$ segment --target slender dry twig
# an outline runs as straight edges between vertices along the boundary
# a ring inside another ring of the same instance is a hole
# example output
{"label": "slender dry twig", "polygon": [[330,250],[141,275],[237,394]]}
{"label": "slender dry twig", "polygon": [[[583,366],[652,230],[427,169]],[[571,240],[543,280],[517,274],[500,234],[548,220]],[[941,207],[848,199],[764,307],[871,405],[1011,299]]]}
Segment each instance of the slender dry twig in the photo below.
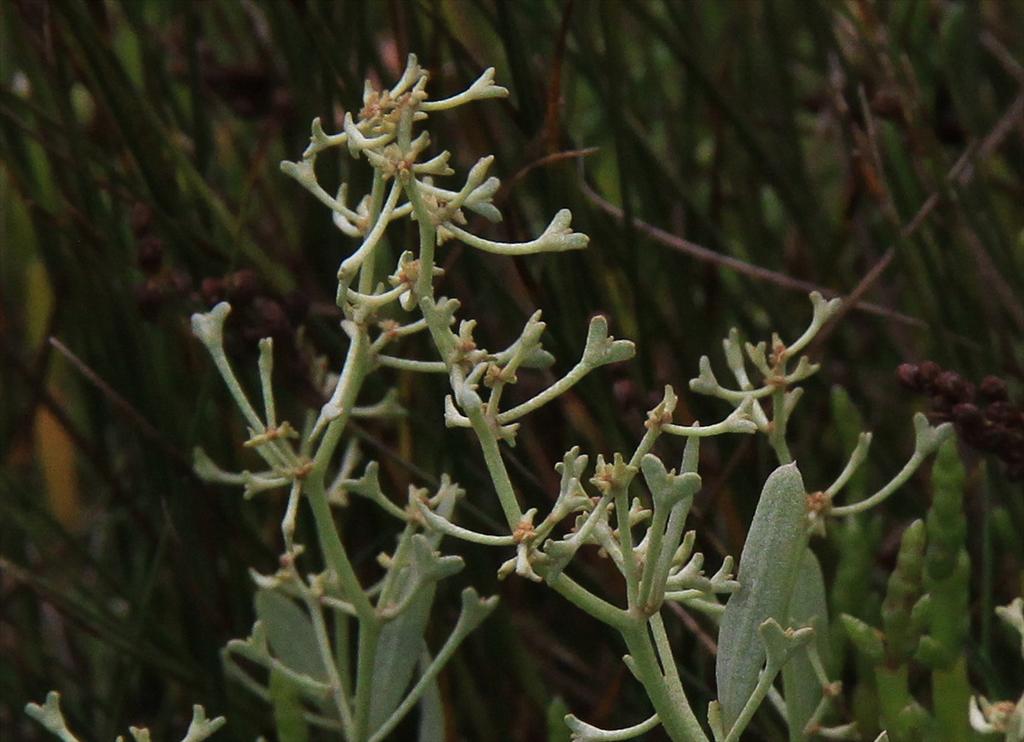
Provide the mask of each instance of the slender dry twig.
{"label": "slender dry twig", "polygon": [[190,476],[194,476],[193,468],[189,459],[160,433],[133,405],[116,391],[89,366],[56,337],[51,336],[48,340],[49,344],[69,361],[97,390],[101,392],[122,415],[148,440],[156,444],[171,458],[179,469]]}
{"label": "slender dry twig", "polygon": [[[828,337],[834,327],[849,311],[858,306],[865,306],[860,300],[877,282],[894,259],[897,246],[913,235],[942,199],[941,189],[936,189],[927,197],[913,217],[901,228],[897,240],[891,244],[875,264],[847,296],[836,314],[817,336],[816,343],[821,343]],[[1024,94],[1017,97],[981,143],[970,143],[946,175],[945,182],[962,186],[970,182],[974,177],[976,170],[974,165],[990,156],[1002,143],[1024,113]]]}
{"label": "slender dry twig", "polygon": [[[816,291],[829,298],[841,296],[840,292],[808,281],[803,280],[726,255],[673,234],[634,217],[633,224],[636,229],[648,237],[677,251],[704,262],[728,269],[757,280],[773,284],[783,289],[805,293]],[[924,321],[870,302],[860,302],[855,306],[858,310],[908,325],[924,329],[928,326]],[[581,189],[588,200],[600,209],[618,221],[624,220],[623,211],[600,196],[581,177]]]}

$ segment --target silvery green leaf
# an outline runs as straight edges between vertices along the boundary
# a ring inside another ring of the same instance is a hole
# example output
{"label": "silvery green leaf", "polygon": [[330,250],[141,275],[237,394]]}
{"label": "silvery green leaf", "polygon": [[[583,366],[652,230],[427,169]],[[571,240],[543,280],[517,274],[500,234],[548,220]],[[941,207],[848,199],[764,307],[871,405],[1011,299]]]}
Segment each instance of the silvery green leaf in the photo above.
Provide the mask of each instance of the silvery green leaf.
{"label": "silvery green leaf", "polygon": [[809,295],[812,305],[812,322],[820,325],[826,321],[838,310],[842,303],[842,299],[838,297],[826,300],[818,291],[812,291]]}
{"label": "silvery green leaf", "polygon": [[[481,201],[466,204],[466,208],[480,215],[492,223],[498,223],[502,221],[502,214],[493,204],[488,201]],[[497,181],[496,178],[491,180]]]}
{"label": "silvery green leaf", "polygon": [[444,556],[435,551],[434,547],[429,538],[422,534],[415,534],[411,537],[412,549],[411,564],[415,573],[428,581],[435,582],[457,573],[463,568],[464,564],[462,558],[457,556]]}
{"label": "silvery green leaf", "polygon": [[580,543],[576,539],[562,540],[549,540],[544,544],[543,553],[548,558],[545,562],[546,572],[546,579],[551,580],[557,577],[571,561],[580,547]]}
{"label": "silvery green leaf", "polygon": [[635,350],[634,344],[627,340],[616,340],[608,335],[608,322],[604,316],[600,315],[591,318],[586,343],[581,362],[592,368],[607,364],[623,361],[633,357]]}
{"label": "silvery green leaf", "polygon": [[530,350],[522,362],[522,367],[532,369],[546,369],[551,367],[555,361],[555,357],[548,351],[543,348],[538,346]]}
{"label": "silvery green leaf", "polygon": [[561,209],[556,214],[537,241],[542,242],[548,251],[565,251],[585,248],[589,242],[589,236],[571,230],[572,213],[567,209]]}
{"label": "silvery green leaf", "polygon": [[711,367],[710,360],[707,356],[701,356],[699,363],[699,376],[689,381],[689,386],[692,391],[702,394],[709,395],[714,395],[721,387]]}
{"label": "silvery green leaf", "polygon": [[232,309],[228,302],[220,302],[207,313],[196,313],[191,316],[191,325],[193,334],[205,345],[209,348],[218,348],[223,346],[223,326]]}
{"label": "silvery green leaf", "polygon": [[[440,298],[435,302],[430,296],[420,298],[420,307],[426,320],[441,327],[449,327],[455,323],[455,315],[460,305],[457,299]],[[458,343],[458,337],[449,331],[447,335],[450,343],[454,344]]]}
{"label": "silvery green leaf", "polygon": [[499,97],[506,97],[510,94],[507,89],[494,83],[495,68],[491,67],[486,69],[470,87],[468,91],[471,96],[475,99],[481,99]]}
{"label": "silvery green leaf", "polygon": [[312,622],[306,612],[291,599],[275,591],[259,590],[255,597],[256,614],[261,625],[265,630],[269,645],[275,657],[291,670],[319,681],[327,681],[327,673],[322,661]]}
{"label": "silvery green leaf", "polygon": [[[438,515],[447,519],[451,519],[456,503],[465,495],[465,491],[445,473],[441,477],[440,483],[434,495],[429,499],[429,503]],[[427,537],[433,547],[437,548],[440,539],[434,540],[433,537]]]}
{"label": "silvery green leaf", "polygon": [[814,632],[812,628],[806,627],[795,629],[783,629],[779,623],[773,618],[767,618],[758,628],[758,632],[766,658],[766,672],[773,675],[786,665],[797,651],[808,643],[813,638]]}
{"label": "silvery green leaf", "polygon": [[311,160],[301,160],[297,162],[287,161],[280,162],[280,168],[281,172],[297,181],[304,186],[309,187],[316,185],[316,177]]}
{"label": "silvery green leaf", "polygon": [[493,223],[499,223],[502,219],[502,213],[490,202],[500,186],[500,180],[495,177],[490,177],[474,189],[465,202],[466,208],[479,214]]}
{"label": "silvery green leaf", "polygon": [[[805,549],[798,576],[790,600],[788,611],[788,625],[792,627],[811,626],[815,632],[814,641],[820,656],[824,659],[829,647],[826,595],[822,572],[815,554],[809,549]],[[798,653],[784,666],[782,671],[788,723],[791,741],[806,739],[802,732],[822,699],[822,688],[807,653]]]}
{"label": "silvery green leaf", "polygon": [[812,327],[818,328],[831,318],[840,307],[842,303],[842,299],[838,297],[826,300],[819,292],[814,291],[809,294],[809,298],[812,303]]}
{"label": "silvery green leaf", "polygon": [[789,391],[784,393],[783,406],[784,413],[787,418],[791,415],[797,404],[804,394],[805,389],[801,387],[797,387]]}
{"label": "silvery green leaf", "polygon": [[743,346],[739,332],[736,328],[731,328],[728,336],[722,340],[725,358],[728,365],[741,389],[749,389],[753,387],[746,369]]}
{"label": "silvery green leaf", "polygon": [[193,705],[193,716],[186,734],[181,742],[200,742],[212,735],[224,725],[226,721],[224,717],[216,717],[212,719],[207,719],[204,707],[200,705]]}
{"label": "silvery green leaf", "polygon": [[211,483],[241,485],[245,483],[244,473],[234,473],[221,469],[202,448],[197,446],[193,450],[193,470],[198,477],[205,482]]}
{"label": "silvery green leaf", "polygon": [[495,159],[493,155],[488,155],[478,159],[466,175],[465,186],[468,190],[475,192],[478,187],[484,182],[488,171]]}
{"label": "silvery green leaf", "polygon": [[645,480],[651,493],[655,508],[661,508],[670,509],[687,497],[692,497],[700,489],[701,479],[699,475],[691,472],[676,474],[674,470],[669,473],[659,458],[652,454],[646,454],[641,461],[641,469]]}
{"label": "silvery green leaf", "polygon": [[915,447],[914,456],[925,457],[936,451],[945,440],[953,435],[953,428],[951,423],[944,423],[934,427],[930,424],[924,414],[919,412],[914,415],[913,422],[915,430]]}
{"label": "silvery green leaf", "polygon": [[790,373],[786,377],[787,381],[791,383],[804,380],[815,374],[820,368],[820,364],[811,363],[809,359],[805,356],[801,356],[797,363],[797,367]]}
{"label": "silvery green leaf", "polygon": [[580,446],[574,446],[565,453],[562,461],[555,465],[556,472],[560,474],[560,494],[565,495],[576,489],[589,461],[589,456],[580,453]]}
{"label": "silvery green leaf", "polygon": [[290,480],[284,477],[272,476],[264,476],[252,473],[247,470],[241,473],[243,488],[243,498],[248,500],[261,493],[286,486],[290,484]]}
{"label": "silvery green leaf", "polygon": [[451,394],[445,396],[444,407],[444,419],[446,427],[463,427],[467,428],[471,427],[471,422],[469,418],[459,412]]}
{"label": "silvery green leaf", "polygon": [[60,694],[55,691],[50,691],[47,696],[43,706],[33,703],[26,704],[25,713],[42,725],[50,732],[58,737],[64,742],[79,742],[67,727],[60,706]]}
{"label": "silvery green leaf", "polygon": [[657,727],[661,723],[656,713],[642,722],[629,727],[611,730],[597,727],[582,721],[572,714],[566,714],[563,720],[565,725],[571,733],[570,742],[621,742],[638,738]]}
{"label": "silvery green leaf", "polygon": [[382,419],[407,416],[408,412],[400,402],[398,390],[395,388],[390,388],[381,400],[372,405],[355,407],[352,411],[353,416],[360,417],[369,417]]}
{"label": "silvery green leaf", "polygon": [[376,729],[389,717],[402,700],[412,677],[420,652],[438,581],[462,569],[463,563],[461,557],[440,555],[435,552],[430,539],[420,533],[411,536],[411,553],[410,562],[397,577],[398,595],[403,596],[412,588],[416,591],[411,601],[400,614],[386,624],[382,630],[374,661],[373,684],[370,719],[370,729]]}
{"label": "silvery green leaf", "polygon": [[671,423],[673,415],[678,403],[678,398],[671,385],[665,385],[662,398],[655,407],[647,412],[648,419],[651,424],[658,424]]}
{"label": "silvery green leaf", "polygon": [[767,360],[767,347],[765,342],[761,341],[755,345],[747,342],[744,346],[745,351],[752,364],[766,377],[771,376],[771,369]]}
{"label": "silvery green leaf", "polygon": [[530,316],[525,324],[520,336],[520,342],[528,346],[540,343],[543,334],[546,328],[546,323],[541,320],[541,310],[538,310]]}
{"label": "silvery green leaf", "polygon": [[461,610],[455,631],[461,632],[463,636],[475,629],[497,607],[499,599],[497,595],[481,598],[475,589],[467,586],[461,593]]}
{"label": "silvery green leaf", "polygon": [[414,164],[412,170],[419,175],[433,175],[441,177],[453,175],[456,172],[448,165],[451,155],[449,150],[444,150],[434,157],[424,162]]}
{"label": "silvery green leaf", "polygon": [[342,144],[346,141],[347,135],[343,133],[333,135],[329,135],[323,130],[321,119],[317,117],[312,120],[311,129],[310,143],[303,153],[303,158],[306,159],[329,147]]}
{"label": "silvery green leaf", "polygon": [[1009,604],[1005,606],[1000,606],[995,608],[996,614],[1009,626],[1016,630],[1021,636],[1022,641],[1021,648],[1022,657],[1024,657],[1024,599],[1018,597]]}
{"label": "silvery green leaf", "polygon": [[[373,679],[370,713],[370,729],[376,729],[385,721],[401,702],[410,683],[419,655],[436,590],[436,582],[430,581],[422,584],[411,601],[399,615],[387,623],[382,630],[374,660]],[[411,580],[411,574],[406,579]]]}
{"label": "silvery green leaf", "polygon": [[723,613],[718,640],[719,650],[716,665],[718,696],[725,730],[732,726],[757,684],[765,659],[764,648],[758,634],[759,628],[768,618],[785,623],[792,592],[798,573],[806,542],[806,494],[800,473],[794,463],[778,467],[769,477],[762,491],[740,559],[737,579],[741,588],[731,596]]}
{"label": "silvery green leaf", "polygon": [[376,500],[385,497],[379,481],[379,464],[375,461],[371,461],[367,463],[361,476],[357,479],[348,479],[343,482],[344,489],[355,493],[372,500]]}

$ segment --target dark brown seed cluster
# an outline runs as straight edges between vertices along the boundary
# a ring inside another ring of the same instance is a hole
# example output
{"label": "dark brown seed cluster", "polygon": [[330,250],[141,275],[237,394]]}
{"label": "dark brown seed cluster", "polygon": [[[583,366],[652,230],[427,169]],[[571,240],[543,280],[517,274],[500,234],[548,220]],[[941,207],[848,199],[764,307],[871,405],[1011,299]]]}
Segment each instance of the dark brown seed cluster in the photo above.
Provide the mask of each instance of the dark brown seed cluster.
{"label": "dark brown seed cluster", "polygon": [[1006,382],[995,376],[985,376],[977,386],[954,371],[945,370],[931,360],[918,364],[901,364],[896,371],[902,385],[915,392],[929,396],[931,405],[929,416],[933,422],[952,421],[962,439],[976,449],[994,454],[1006,465],[1008,478],[1012,481],[1024,481],[1024,407],[1009,400]]}
{"label": "dark brown seed cluster", "polygon": [[138,203],[133,207],[131,215],[131,228],[136,241],[136,258],[140,269],[145,276],[143,280],[135,286],[135,299],[140,312],[144,318],[151,320],[155,319],[164,305],[170,301],[189,296],[192,286],[191,278],[185,271],[167,266],[164,259],[164,241],[153,230],[153,217],[151,209],[146,204]]}
{"label": "dark brown seed cluster", "polygon": [[224,300],[232,304],[243,342],[250,345],[265,337],[273,337],[279,341],[288,339],[305,319],[308,311],[308,301],[303,293],[297,291],[282,297],[266,287],[257,272],[246,267],[220,276],[210,276],[200,279],[198,290],[194,290],[192,277],[186,271],[167,265],[164,240],[154,232],[152,210],[144,204],[137,204],[132,210],[131,225],[136,241],[136,259],[143,278],[135,287],[136,302],[141,315],[148,320],[155,320],[166,306],[189,314],[197,309],[207,309]]}
{"label": "dark brown seed cluster", "polygon": [[296,327],[305,320],[308,309],[308,301],[303,293],[293,292],[284,297],[277,296],[265,286],[256,272],[250,269],[243,269],[218,277],[207,277],[202,280],[200,288],[200,300],[209,308],[221,301],[229,301],[237,314],[242,339],[246,344],[251,344],[265,337],[271,337],[279,341],[290,337]]}

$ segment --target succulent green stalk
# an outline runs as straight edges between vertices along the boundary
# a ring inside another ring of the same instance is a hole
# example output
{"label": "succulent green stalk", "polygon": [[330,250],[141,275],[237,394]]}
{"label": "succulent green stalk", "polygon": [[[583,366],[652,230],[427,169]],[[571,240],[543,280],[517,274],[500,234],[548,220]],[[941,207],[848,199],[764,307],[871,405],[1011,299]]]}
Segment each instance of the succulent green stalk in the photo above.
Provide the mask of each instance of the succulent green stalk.
{"label": "succulent green stalk", "polygon": [[916,520],[904,531],[895,567],[888,581],[888,588],[882,606],[882,624],[885,637],[887,665],[893,668],[907,663],[913,655],[920,638],[920,627],[915,623],[912,612],[923,591],[923,564],[926,545],[927,532],[924,521]]}

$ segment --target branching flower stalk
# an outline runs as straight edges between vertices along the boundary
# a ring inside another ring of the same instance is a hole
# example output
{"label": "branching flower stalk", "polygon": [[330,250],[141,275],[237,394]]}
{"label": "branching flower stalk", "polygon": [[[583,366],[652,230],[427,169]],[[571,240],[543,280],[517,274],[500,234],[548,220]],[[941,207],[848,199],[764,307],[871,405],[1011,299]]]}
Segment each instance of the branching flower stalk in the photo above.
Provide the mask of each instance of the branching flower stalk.
{"label": "branching flower stalk", "polygon": [[[400,338],[431,329],[426,316],[401,324],[391,318],[397,309],[412,310],[433,296],[432,281],[438,274],[429,250],[401,255],[393,275],[381,276],[374,271],[390,224],[430,207],[442,228],[465,222],[463,207],[493,217],[496,212],[490,202],[498,181],[485,178],[490,159],[482,160],[457,193],[433,186],[432,177],[451,174],[447,152],[427,160],[422,157],[430,142],[426,132],[413,139],[412,126],[432,112],[507,93],[493,84],[490,70],[461,95],[438,101],[428,100],[425,73],[412,57],[404,75],[393,88],[378,91],[368,84],[358,118],[347,115],[341,133],[328,135],[315,120],[310,144],[300,162],[284,162],[281,167],[331,209],[336,226],[360,244],[339,266],[337,301],[345,316],[341,326],[350,343],[338,376],[322,380],[327,401],[298,433],[287,421],[279,421],[273,396],[271,342],[262,340],[259,366],[263,404],[262,415],[249,400],[223,350],[223,327],[231,308],[225,302],[192,319],[194,332],[206,347],[249,427],[248,445],[261,457],[267,468],[258,472],[226,473],[197,451],[197,471],[210,481],[244,486],[247,496],[285,487],[290,492],[281,527],[285,548],[277,574],[256,577],[258,621],[249,640],[231,642],[224,653],[231,672],[256,693],[280,702],[238,664],[241,659],[257,664],[291,685],[300,696],[299,711],[308,723],[337,730],[347,740],[383,740],[418,703],[466,635],[492,610],[497,599],[480,600],[471,588],[463,593],[463,612],[448,639],[410,687],[413,671],[423,648],[423,637],[436,582],[462,568],[461,559],[437,554],[441,532],[424,530],[423,508],[436,517],[449,518],[462,490],[445,478],[435,494],[411,487],[404,508],[394,503],[381,489],[374,461],[356,478],[357,449],[350,443],[339,464],[336,455],[353,416],[386,418],[396,413],[393,395],[373,405],[358,405],[367,377],[383,366],[417,372],[437,372],[437,365],[385,354],[386,348]],[[368,588],[361,583],[334,518],[350,494],[367,497],[403,524],[394,553],[380,558],[386,572],[378,584]],[[333,197],[319,186],[315,172],[316,155],[328,147],[346,146],[354,157],[365,157],[375,172],[370,193],[353,209],[348,206],[346,184]],[[305,548],[295,540],[296,517],[301,501],[309,503],[324,571],[303,577],[297,567]],[[537,250],[562,242],[565,248],[576,246],[563,216]],[[434,315],[450,318],[455,302],[432,304]],[[349,623],[356,623],[356,656],[349,657]],[[520,353],[518,364],[530,360]]]}
{"label": "branching flower stalk", "polygon": [[[707,722],[715,742],[738,740],[766,697],[773,700],[789,721],[792,741],[821,732],[840,739],[854,734],[850,725],[822,726],[840,686],[828,678],[825,591],[809,537],[824,532],[827,518],[853,515],[885,501],[950,434],[949,425],[932,428],[922,416],[915,419],[916,447],[907,465],[874,495],[845,506],[833,502],[864,461],[872,437],[862,433],[845,469],[822,491],[807,492],[787,439],[790,419],[803,391],[799,384],[819,369],[802,354],[839,305],[812,293],[812,321],[795,342],[742,343],[735,329],[722,343],[737,389],[720,385],[706,356],[690,389],[728,402],[734,409],[712,425],[674,423],[677,398],[671,385],[647,416],[644,433],[632,451],[589,457],[574,446],[558,463],[559,489],[547,515],[523,507],[502,456],[502,446],[513,446],[526,415],[554,401],[596,368],[632,358],[634,345],[611,337],[604,316],[591,319],[582,356],[565,375],[524,402],[505,404],[520,372],[550,366],[555,360],[541,345],[545,325],[539,311],[528,318],[513,344],[494,352],[477,343],[474,320],[456,321],[459,301],[436,294],[437,252],[450,240],[500,256],[583,249],[589,238],[572,230],[570,211],[561,209],[536,239],[518,243],[495,241],[468,231],[467,211],[496,223],[502,216],[491,200],[500,182],[487,174],[494,158],[481,157],[458,187],[444,188],[435,180],[453,175],[447,150],[429,157],[430,136],[414,130],[432,114],[478,100],[508,95],[488,70],[462,94],[431,101],[427,74],[412,55],[396,86],[378,91],[368,81],[359,115],[346,114],[340,133],[328,134],[316,119],[303,158],[280,167],[330,210],[335,225],[359,244],[339,265],[337,297],[349,346],[338,375],[316,377],[328,401],[297,428],[281,418],[273,395],[271,340],[261,341],[259,368],[262,411],[251,403],[224,351],[223,329],[231,307],[225,303],[192,318],[195,335],[203,342],[250,429],[247,444],[265,463],[260,472],[226,472],[197,450],[196,469],[206,480],[242,487],[247,498],[272,490],[287,490],[280,569],[273,575],[255,575],[257,620],[249,639],[231,642],[224,652],[229,671],[250,690],[311,725],[332,729],[351,742],[384,740],[426,694],[462,640],[496,605],[465,589],[460,619],[435,657],[424,660],[424,634],[437,582],[462,568],[461,559],[436,551],[443,535],[512,551],[497,573],[545,583],[568,601],[618,632],[628,652],[623,660],[649,696],[654,714],[627,729],[603,730],[567,716],[575,740],[626,740],[660,725],[673,740],[696,742],[710,739],[683,687],[661,613],[666,601],[682,604],[719,622],[718,699],[708,710]],[[371,404],[362,398],[366,379],[381,370],[447,375],[444,424],[473,431],[507,526],[496,535],[474,531],[454,522],[454,505],[463,492],[446,477],[434,494],[412,486],[402,507],[383,492],[374,461],[358,472],[360,453],[351,437],[337,460],[352,417],[391,417],[397,412],[393,394]],[[710,576],[686,519],[702,480],[698,472],[700,439],[721,434],[765,434],[780,465],[765,483],[735,575],[731,556]],[[370,499],[402,524],[394,553],[380,557],[384,577],[373,586],[362,585],[335,521],[351,494]],[[372,190],[352,207],[344,183],[333,196],[320,185],[314,168],[319,153],[341,147],[373,168]],[[579,550],[596,547],[623,576],[624,594],[614,599],[598,595],[568,574]],[[418,250],[402,252],[391,275],[379,275],[389,225],[406,218],[417,222]],[[322,571],[304,575],[305,545],[296,541],[296,517],[304,500],[312,513]],[[663,434],[685,439],[679,468],[669,468],[651,451]],[[408,358],[393,348],[419,332],[429,335],[436,357]],[[269,671],[268,686],[248,673],[252,663]],[[803,668],[784,674],[782,697],[774,683],[784,668]],[[354,626],[355,656],[348,640]]]}
{"label": "branching flower stalk", "polygon": [[[771,344],[741,345],[735,330],[724,343],[726,360],[740,387],[732,390],[719,384],[706,357],[690,388],[731,402],[734,411],[715,425],[678,425],[671,420],[678,399],[668,386],[661,403],[649,413],[644,435],[631,453],[597,457],[591,478],[586,476],[589,458],[573,447],[558,467],[562,482],[551,511],[541,519],[533,507],[524,511],[501,454],[501,445],[514,445],[523,417],[557,398],[597,367],[633,357],[633,343],[610,337],[604,317],[591,320],[582,357],[563,377],[530,399],[503,409],[503,398],[521,370],[552,363],[540,340],[545,327],[538,312],[528,319],[516,341],[504,351],[490,352],[478,344],[472,319],[456,323],[457,301],[435,295],[436,251],[450,240],[503,256],[584,248],[588,238],[572,231],[569,211],[560,211],[538,238],[522,243],[497,242],[466,231],[465,209],[495,221],[501,216],[490,200],[498,181],[485,176],[493,158],[480,159],[457,191],[436,186],[433,178],[451,175],[447,151],[420,162],[430,142],[425,133],[414,136],[414,125],[434,111],[479,98],[506,94],[486,72],[465,94],[433,103],[426,98],[426,75],[412,57],[397,87],[388,92],[367,91],[359,120],[347,115],[342,133],[329,135],[314,121],[312,141],[302,161],[282,167],[332,210],[341,229],[362,239],[360,247],[340,264],[338,298],[352,343],[341,378],[312,433],[324,432],[311,475],[319,475],[329,460],[366,367],[386,366],[413,372],[446,372],[451,390],[445,405],[445,424],[470,429],[476,437],[506,521],[507,533],[483,534],[458,525],[422,500],[410,501],[414,513],[434,532],[515,551],[498,571],[546,583],[573,604],[620,632],[629,653],[625,661],[650,696],[656,715],[626,730],[602,731],[569,717],[568,723],[579,739],[625,739],[660,723],[674,740],[708,739],[682,687],[660,613],[667,599],[722,618],[723,627],[740,627],[743,661],[719,680],[738,694],[738,703],[725,703],[711,712],[715,738],[738,739],[788,657],[806,644],[810,630],[789,625],[787,609],[811,529],[822,530],[825,517],[847,515],[882,502],[903,483],[945,434],[918,420],[918,446],[910,462],[891,482],[861,504],[833,507],[832,500],[864,459],[871,436],[864,434],[848,465],[827,490],[806,494],[787,442],[787,424],[802,391],[797,385],[818,370],[802,353],[838,306],[812,294],[813,316],[807,330],[788,347],[775,335]],[[764,432],[783,467],[775,496],[791,521],[779,532],[768,513],[768,531],[783,538],[777,546],[793,556],[781,561],[772,553],[744,555],[742,566],[774,560],[786,569],[766,585],[771,597],[743,595],[741,581],[733,579],[731,558],[710,578],[703,573],[703,554],[694,551],[695,533],[685,533],[686,516],[701,482],[697,469],[700,438],[718,434]],[[345,204],[345,187],[333,198],[317,182],[312,164],[317,153],[330,146],[347,146],[352,155],[365,158],[375,170],[373,191],[354,211]],[[394,337],[384,332],[371,339],[371,324],[381,309],[394,301],[422,316],[403,327],[428,332],[439,359],[407,359],[381,353]],[[618,605],[590,591],[565,571],[575,555],[584,546],[596,546],[613,561],[624,577],[625,599]],[[419,253],[404,253],[386,284],[370,273],[387,222],[408,216],[418,224]],[[680,436],[687,441],[679,471],[670,470],[650,451],[662,434]],[[738,593],[743,609],[723,606],[717,596]],[[563,538],[552,537],[558,525],[570,519],[573,527]],[[817,724],[824,711],[816,708],[807,716]],[[747,369],[748,360],[761,380],[756,385]],[[640,479],[648,495],[638,495]]]}

